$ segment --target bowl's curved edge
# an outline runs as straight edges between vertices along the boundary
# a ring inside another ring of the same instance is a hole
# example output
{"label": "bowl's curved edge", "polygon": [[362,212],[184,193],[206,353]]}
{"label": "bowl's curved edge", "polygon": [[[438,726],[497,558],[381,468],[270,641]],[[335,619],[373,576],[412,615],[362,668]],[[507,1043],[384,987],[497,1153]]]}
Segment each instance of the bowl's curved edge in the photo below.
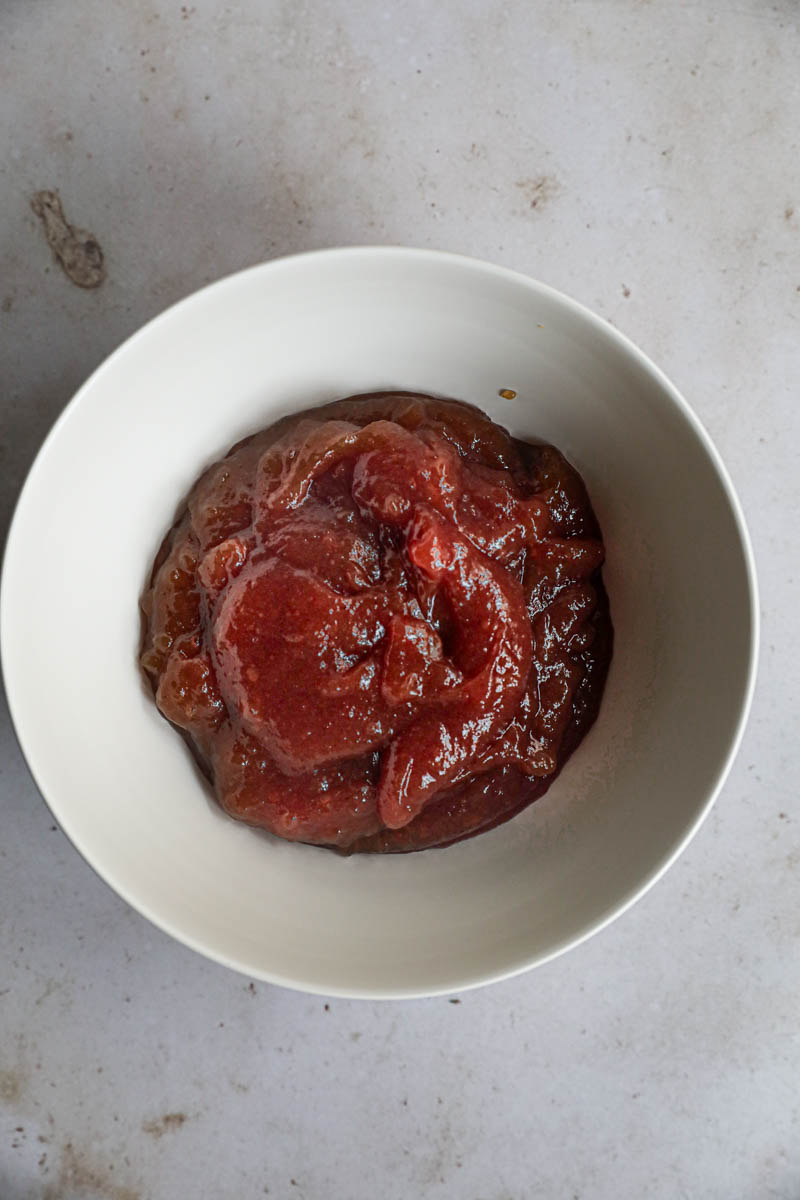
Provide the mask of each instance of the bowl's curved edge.
{"label": "bowl's curved edge", "polygon": [[[356,246],[309,251],[257,264],[216,281],[182,299],[148,321],[99,364],[66,405],[45,438],[21,488],[6,535],[0,579],[0,670],[13,728],[26,763],[37,788],[59,824],[85,862],[114,892],[158,929],[199,954],[248,977],[309,994],[344,999],[383,1000],[410,1000],[449,995],[508,980],[556,959],[605,929],[649,891],[675,862],[701,827],[724,785],[740,747],[749,716],[756,682],[760,637],[760,616],[755,558],[743,511],[725,464],[706,429],[679,390],[656,364],[620,331],[579,302],[561,292],[522,273],[472,257],[449,252],[393,246]],[[524,959],[506,970],[476,977],[465,976],[444,986],[421,990],[396,987],[384,989],[341,988],[318,981],[299,980],[260,970],[214,950],[173,927],[148,908],[147,904],[112,882],[90,858],[40,782],[19,721],[5,669],[7,632],[6,600],[8,563],[27,496],[33,489],[37,475],[61,428],[75,413],[83,396],[110,366],[158,324],[165,323],[210,294],[235,285],[245,275],[278,271],[300,260],[358,257],[399,258],[456,263],[525,287],[546,296],[578,316],[624,350],[666,392],[690,424],[709,457],[721,483],[736,524],[747,581],[750,612],[748,669],[739,705],[739,717],[727,753],[707,799],[694,821],[647,877],[580,934],[566,939],[547,953]]]}

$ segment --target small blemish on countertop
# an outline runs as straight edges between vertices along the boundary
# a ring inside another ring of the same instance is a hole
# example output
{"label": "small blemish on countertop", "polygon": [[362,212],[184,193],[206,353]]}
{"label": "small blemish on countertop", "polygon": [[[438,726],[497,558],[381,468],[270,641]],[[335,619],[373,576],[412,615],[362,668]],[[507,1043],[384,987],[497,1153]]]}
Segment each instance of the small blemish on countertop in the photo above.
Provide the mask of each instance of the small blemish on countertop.
{"label": "small blemish on countertop", "polygon": [[185,1123],[188,1117],[182,1112],[170,1112],[157,1119],[143,1122],[141,1127],[143,1132],[158,1140],[168,1133],[178,1131]]}
{"label": "small blemish on countertop", "polygon": [[[110,1176],[114,1170],[113,1163],[104,1168],[89,1160],[87,1156],[76,1150],[71,1142],[67,1142],[64,1146],[57,1179],[46,1187],[41,1200],[64,1200],[68,1197],[96,1197],[103,1200],[143,1200],[141,1193],[135,1189],[117,1184],[111,1180]],[[44,1166],[40,1159],[40,1167]]]}
{"label": "small blemish on countertop", "polygon": [[99,287],[107,277],[103,251],[96,237],[90,232],[70,225],[65,217],[58,190],[43,190],[34,194],[31,200],[31,207],[42,223],[47,241],[68,278],[77,286],[87,289]]}
{"label": "small blemish on countertop", "polygon": [[23,1087],[23,1078],[22,1073],[18,1070],[13,1069],[9,1070],[0,1070],[0,1099],[9,1105],[13,1104],[20,1098]]}
{"label": "small blemish on countertop", "polygon": [[556,196],[560,189],[558,181],[553,176],[543,175],[537,177],[520,179],[515,182],[515,186],[524,192],[528,201],[528,205],[531,210],[540,210],[545,207],[548,202]]}

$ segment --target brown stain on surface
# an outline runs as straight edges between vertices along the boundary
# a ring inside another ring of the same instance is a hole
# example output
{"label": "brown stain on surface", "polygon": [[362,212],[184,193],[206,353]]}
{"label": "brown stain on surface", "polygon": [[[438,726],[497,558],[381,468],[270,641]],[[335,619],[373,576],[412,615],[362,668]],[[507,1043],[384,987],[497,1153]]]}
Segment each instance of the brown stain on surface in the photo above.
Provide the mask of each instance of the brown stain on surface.
{"label": "brown stain on surface", "polygon": [[15,1104],[20,1098],[23,1090],[24,1080],[22,1072],[17,1069],[1,1069],[0,1074],[0,1101],[10,1105]]}
{"label": "brown stain on surface", "polygon": [[528,207],[532,210],[541,210],[560,192],[560,185],[555,177],[546,175],[523,179],[515,181],[515,187],[523,191],[528,201]]}
{"label": "brown stain on surface", "polygon": [[167,1133],[174,1132],[181,1128],[188,1118],[181,1112],[172,1112],[164,1115],[160,1118],[142,1123],[142,1131],[158,1140]]}
{"label": "brown stain on surface", "polygon": [[83,1154],[76,1150],[70,1141],[64,1145],[57,1178],[49,1184],[42,1195],[42,1200],[72,1200],[73,1196],[84,1200],[145,1200],[138,1190],[117,1184],[110,1177],[112,1168],[99,1168]]}
{"label": "brown stain on surface", "polygon": [[99,287],[107,277],[103,252],[95,236],[91,232],[71,226],[65,218],[58,190],[44,190],[35,193],[31,200],[31,207],[42,223],[47,241],[68,278],[77,286],[88,289]]}

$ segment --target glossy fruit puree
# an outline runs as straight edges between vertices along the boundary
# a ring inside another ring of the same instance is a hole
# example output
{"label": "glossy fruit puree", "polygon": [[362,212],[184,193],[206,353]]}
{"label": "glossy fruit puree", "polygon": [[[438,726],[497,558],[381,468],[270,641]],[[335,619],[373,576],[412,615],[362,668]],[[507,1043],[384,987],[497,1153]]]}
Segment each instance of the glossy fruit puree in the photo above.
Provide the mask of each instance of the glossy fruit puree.
{"label": "glossy fruit puree", "polygon": [[294,415],[240,443],[201,476],[160,549],[143,602],[144,630],[141,660],[162,714],[185,734],[227,814],[284,838],[356,851],[408,851],[450,843],[503,822],[544,792],[596,716],[611,653],[612,631],[600,570],[605,550],[582,479],[554,447],[517,441],[480,411],[461,402],[408,393],[357,396]]}

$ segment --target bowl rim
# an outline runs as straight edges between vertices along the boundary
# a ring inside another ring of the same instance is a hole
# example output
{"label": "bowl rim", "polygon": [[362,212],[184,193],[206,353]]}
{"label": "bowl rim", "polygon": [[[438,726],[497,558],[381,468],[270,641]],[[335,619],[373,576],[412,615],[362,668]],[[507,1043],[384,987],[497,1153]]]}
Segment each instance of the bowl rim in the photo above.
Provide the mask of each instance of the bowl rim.
{"label": "bowl rim", "polygon": [[[154,316],[121,342],[88,376],[58,415],[38,450],[17,497],[5,539],[0,577],[0,669],[12,726],[26,764],[42,799],[84,861],[121,899],[162,932],[206,958],[246,976],[305,993],[325,997],[372,1000],[415,999],[449,995],[508,980],[547,963],[581,945],[624,914],[655,885],[681,855],[701,827],[722,790],[741,744],[753,701],[759,658],[760,634],[759,594],[754,554],[743,510],[727,469],[711,437],[686,399],[663,371],[626,335],[579,301],[525,273],[472,256],[448,251],[392,245],[354,245],[292,253],[239,270],[197,289]],[[503,970],[474,973],[449,985],[422,989],[396,987],[371,988],[328,986],[260,969],[205,945],[200,939],[184,933],[127,888],[119,885],[91,858],[60,811],[58,801],[43,786],[6,671],[6,648],[11,636],[7,602],[9,553],[19,535],[25,504],[64,425],[71,420],[86,394],[120,356],[156,327],[210,294],[236,288],[245,276],[277,274],[299,262],[357,259],[386,259],[460,265],[489,278],[514,284],[554,301],[619,348],[665,392],[704,448],[721,484],[739,536],[746,577],[750,620],[747,673],[733,735],[706,798],[683,834],[648,874],[621,900],[595,919],[580,933]]]}

